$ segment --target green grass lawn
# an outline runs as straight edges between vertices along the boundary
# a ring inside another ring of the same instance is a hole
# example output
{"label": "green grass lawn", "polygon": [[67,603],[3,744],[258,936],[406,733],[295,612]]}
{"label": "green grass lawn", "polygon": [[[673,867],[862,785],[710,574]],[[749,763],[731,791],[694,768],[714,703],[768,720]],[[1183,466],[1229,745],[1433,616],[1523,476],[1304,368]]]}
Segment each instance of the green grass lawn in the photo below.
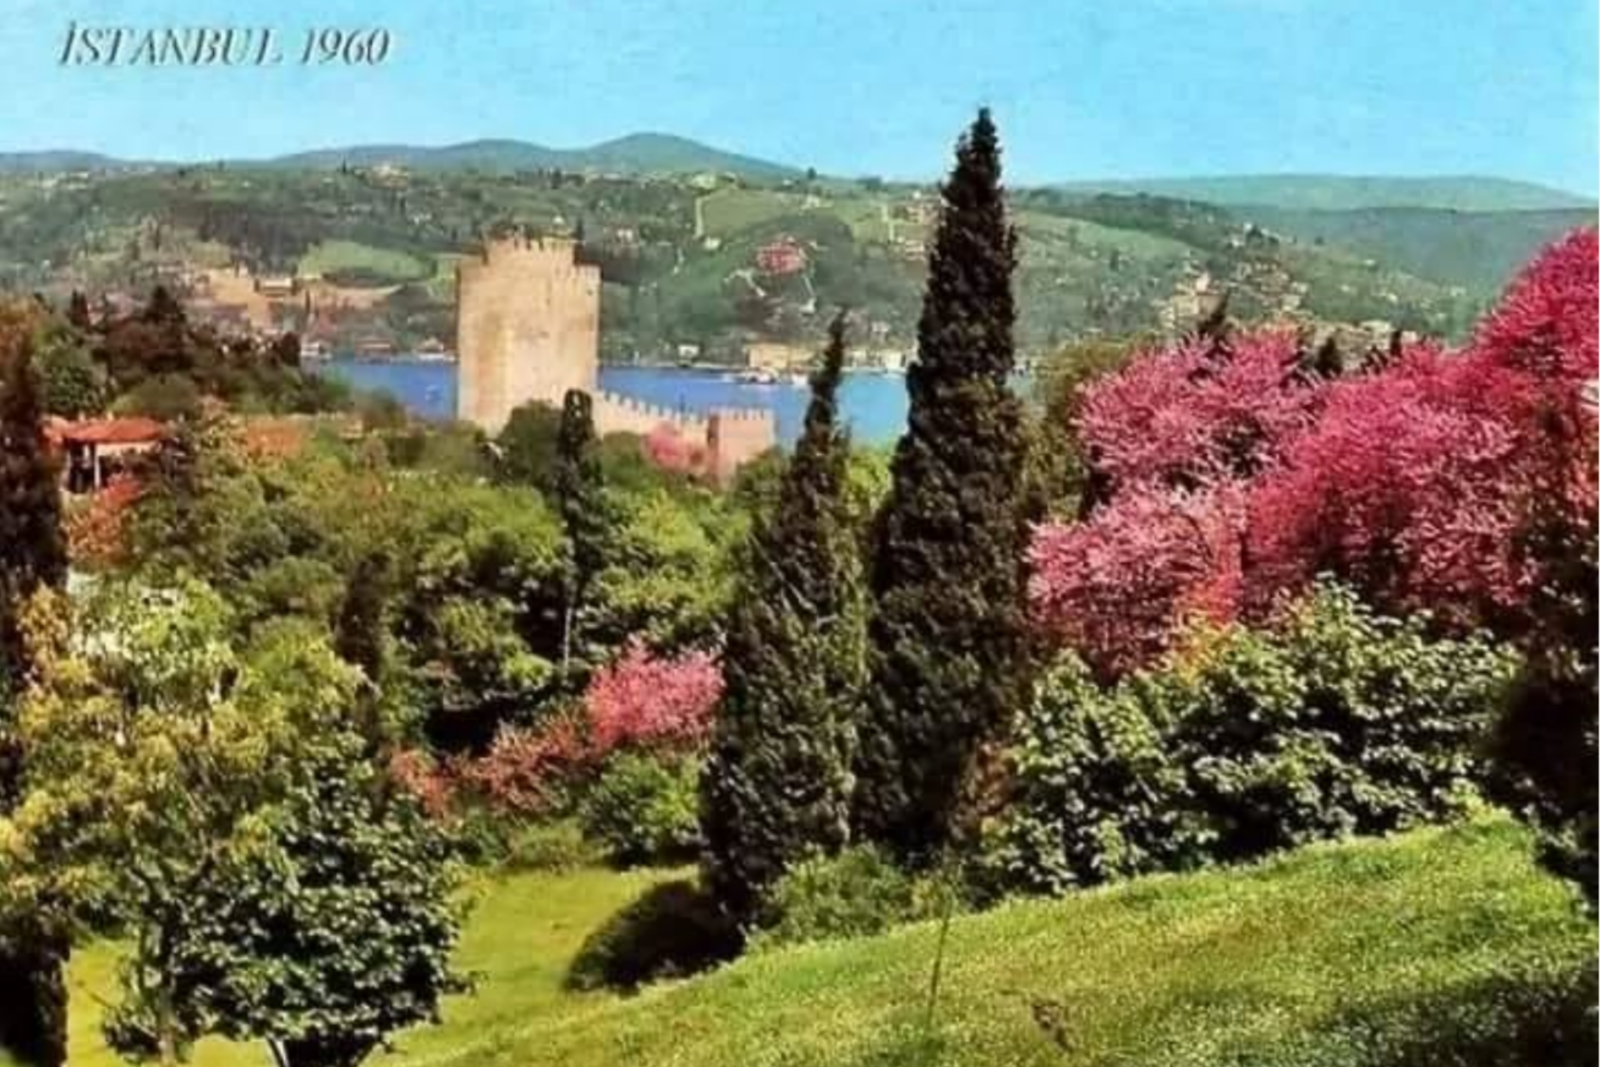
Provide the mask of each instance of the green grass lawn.
{"label": "green grass lawn", "polygon": [[[1430,1049],[1395,1052],[1403,1035],[1424,1035],[1451,1026],[1491,1037],[1516,1030],[1519,1018],[1546,1032],[1559,1008],[1591,1002],[1595,927],[1578,914],[1565,887],[1533,869],[1526,835],[1506,821],[1494,821],[1376,841],[1315,847],[1253,868],[1150,878],[1057,901],[1019,903],[955,921],[950,932],[943,991],[934,1030],[923,1028],[924,1001],[938,928],[924,923],[875,938],[807,946],[747,959],[704,977],[652,986],[636,997],[570,994],[559,986],[583,936],[669,872],[517,875],[486,885],[461,947],[461,965],[480,974],[477,995],[450,1001],[441,1027],[402,1035],[396,1052],[372,1061],[384,1065],[677,1065],[703,1067],[1094,1065],[1098,1067],[1288,1067],[1454,1063],[1558,1064],[1552,1060],[1443,1058]],[[73,968],[73,1064],[113,1063],[95,1039],[94,990],[105,988],[107,955],[81,952]],[[197,1050],[200,1067],[267,1063],[263,1055],[217,1042]]]}

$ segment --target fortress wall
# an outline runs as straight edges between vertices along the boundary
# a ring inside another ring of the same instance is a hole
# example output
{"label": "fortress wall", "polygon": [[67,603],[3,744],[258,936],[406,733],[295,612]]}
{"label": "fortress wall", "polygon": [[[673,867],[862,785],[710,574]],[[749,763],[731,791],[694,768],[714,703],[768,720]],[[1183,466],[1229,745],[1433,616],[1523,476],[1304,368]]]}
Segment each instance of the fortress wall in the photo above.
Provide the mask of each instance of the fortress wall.
{"label": "fortress wall", "polygon": [[695,441],[704,441],[708,433],[708,421],[705,417],[658,406],[623,395],[601,391],[593,394],[593,408],[596,433],[601,436],[613,433],[629,433],[646,436],[663,424],[672,425],[682,436]]}
{"label": "fortress wall", "polygon": [[457,266],[458,417],[497,433],[516,406],[534,399],[559,407],[567,390],[574,388],[594,393],[598,379],[599,304],[600,278],[598,268],[575,263],[575,244],[567,240],[514,238],[487,243],[480,256],[463,259]]}
{"label": "fortress wall", "polygon": [[717,483],[726,484],[731,480],[739,467],[776,446],[777,442],[776,416],[770,409],[744,409],[722,408],[713,410],[708,417],[707,448],[707,471]]}

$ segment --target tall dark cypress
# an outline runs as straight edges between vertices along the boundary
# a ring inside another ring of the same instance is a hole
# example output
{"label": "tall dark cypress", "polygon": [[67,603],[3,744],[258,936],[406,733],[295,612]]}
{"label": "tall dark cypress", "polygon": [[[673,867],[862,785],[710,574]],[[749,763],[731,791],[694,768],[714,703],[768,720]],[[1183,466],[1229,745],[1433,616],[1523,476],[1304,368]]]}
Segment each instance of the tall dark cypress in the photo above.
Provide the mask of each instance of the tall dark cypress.
{"label": "tall dark cypress", "polygon": [[[57,463],[46,445],[41,387],[32,363],[32,320],[25,315],[2,324],[7,336],[0,337],[0,811],[16,802],[22,784],[23,762],[12,731],[12,718],[27,663],[18,617],[24,603],[40,586],[64,583],[68,558],[60,524],[61,510]],[[65,940],[45,930],[26,928],[0,931],[0,1043],[29,1063],[50,1067],[66,1062]]]}
{"label": "tall dark cypress", "polygon": [[704,866],[709,885],[725,911],[744,922],[757,918],[762,895],[792,862],[806,855],[834,853],[848,841],[854,720],[864,672],[864,599],[858,541],[845,498],[849,442],[837,423],[837,394],[845,355],[843,315],[835,319],[823,360],[813,376],[804,429],[770,512],[758,515],[743,556],[741,590],[727,621],[724,660],[725,691],[715,726],[711,759],[702,780],[702,826],[707,845]]}
{"label": "tall dark cypress", "polygon": [[574,389],[565,393],[559,428],[554,479],[555,494],[572,555],[572,567],[567,586],[562,645],[562,670],[570,667],[584,600],[594,579],[604,565],[607,551],[608,530],[603,489],[603,477],[589,393]]}
{"label": "tall dark cypress", "polygon": [[943,211],[933,246],[918,336],[918,354],[906,377],[910,400],[908,427],[894,454],[891,489],[879,518],[870,582],[875,604],[869,630],[872,684],[861,722],[855,819],[860,832],[913,862],[930,860],[948,843],[967,787],[979,769],[979,754],[1002,736],[1030,689],[1025,606],[1025,547],[1029,516],[1025,503],[1026,432],[1020,403],[1007,384],[1014,367],[1012,274],[1016,264],[1016,238],[1007,218],[1001,183],[1000,152],[994,123],[985,109],[958,143],[955,166],[943,189]]}

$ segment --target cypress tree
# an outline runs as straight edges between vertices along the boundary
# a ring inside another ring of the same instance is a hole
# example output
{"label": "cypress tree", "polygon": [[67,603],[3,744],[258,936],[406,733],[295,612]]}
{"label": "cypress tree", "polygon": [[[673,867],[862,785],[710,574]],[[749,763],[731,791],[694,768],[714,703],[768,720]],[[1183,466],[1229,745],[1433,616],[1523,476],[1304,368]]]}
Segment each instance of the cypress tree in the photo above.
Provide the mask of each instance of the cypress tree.
{"label": "cypress tree", "polygon": [[[46,444],[41,389],[32,361],[32,321],[25,316],[3,323],[7,335],[0,339],[0,811],[15,803],[22,785],[22,755],[15,744],[10,722],[27,665],[19,618],[23,603],[42,585],[62,585],[67,572],[67,552],[60,525],[61,507],[57,465]],[[45,930],[20,928],[0,931],[0,1043],[29,1063],[47,1067],[64,1064],[66,1056],[66,991],[63,972],[66,940]]]}
{"label": "cypress tree", "polygon": [[562,671],[570,668],[580,610],[591,584],[606,561],[608,525],[606,521],[602,471],[593,420],[591,396],[575,388],[564,395],[558,435],[554,480],[555,495],[572,554],[572,566],[567,586],[562,643]]}
{"label": "cypress tree", "polygon": [[879,517],[870,582],[876,605],[868,628],[872,685],[861,719],[855,818],[859,831],[910,861],[930,861],[949,841],[966,789],[981,769],[978,757],[1000,738],[1030,689],[1025,604],[1025,549],[1029,516],[1025,501],[1026,431],[1022,408],[1007,384],[1014,367],[1012,275],[1016,262],[1016,239],[1005,213],[996,129],[985,109],[957,146],[955,167],[943,188],[944,207],[932,250],[918,336],[918,356],[908,372],[909,422],[892,461],[892,486]]}
{"label": "cypress tree", "polygon": [[336,622],[334,636],[335,651],[347,662],[362,669],[371,684],[380,685],[385,667],[385,631],[384,615],[389,594],[389,559],[381,549],[365,554],[359,559],[347,585]]}
{"label": "cypress tree", "polygon": [[836,853],[848,840],[855,709],[864,674],[864,603],[858,546],[845,499],[849,442],[837,424],[837,392],[844,360],[843,314],[834,320],[822,362],[813,375],[804,428],[771,510],[758,515],[744,551],[740,595],[729,613],[724,654],[725,691],[716,722],[710,762],[702,779],[702,817],[707,881],[723,909],[743,922],[757,917],[761,896],[792,862],[808,853]]}

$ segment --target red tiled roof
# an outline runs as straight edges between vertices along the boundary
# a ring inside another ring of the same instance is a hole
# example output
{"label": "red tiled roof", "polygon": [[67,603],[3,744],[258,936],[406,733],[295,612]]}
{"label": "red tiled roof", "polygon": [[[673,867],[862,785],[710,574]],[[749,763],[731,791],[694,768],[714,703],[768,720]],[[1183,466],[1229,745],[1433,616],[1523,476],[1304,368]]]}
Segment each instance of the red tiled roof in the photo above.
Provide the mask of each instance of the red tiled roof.
{"label": "red tiled roof", "polygon": [[126,417],[76,421],[56,420],[47,428],[47,436],[58,442],[77,444],[126,444],[158,442],[168,436],[165,424],[153,419],[141,417]]}

